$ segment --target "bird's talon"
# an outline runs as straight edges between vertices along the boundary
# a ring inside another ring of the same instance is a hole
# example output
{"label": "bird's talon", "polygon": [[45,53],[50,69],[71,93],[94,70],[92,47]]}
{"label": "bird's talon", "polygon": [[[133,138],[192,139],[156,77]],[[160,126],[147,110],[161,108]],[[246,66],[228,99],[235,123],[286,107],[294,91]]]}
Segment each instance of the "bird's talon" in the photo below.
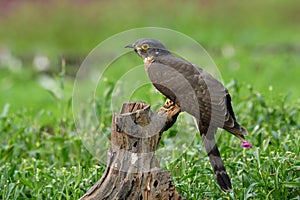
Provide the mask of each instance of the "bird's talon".
{"label": "bird's talon", "polygon": [[177,105],[172,101],[169,99],[168,98],[165,102],[165,104],[159,109],[162,110],[168,111],[172,109],[173,109],[174,106],[179,106]]}

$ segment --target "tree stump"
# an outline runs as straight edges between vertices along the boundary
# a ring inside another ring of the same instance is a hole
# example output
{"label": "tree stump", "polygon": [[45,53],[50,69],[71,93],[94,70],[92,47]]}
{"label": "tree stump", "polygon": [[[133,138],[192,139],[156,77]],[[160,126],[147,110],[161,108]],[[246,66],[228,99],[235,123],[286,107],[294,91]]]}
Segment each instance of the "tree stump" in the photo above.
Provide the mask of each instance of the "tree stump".
{"label": "tree stump", "polygon": [[105,199],[109,200],[116,199],[151,200],[155,199],[164,200],[177,200],[182,199],[170,179],[171,173],[168,171],[160,169],[159,163],[155,155],[155,151],[161,138],[162,133],[172,126],[175,122],[180,111],[180,108],[172,102],[168,101],[158,112],[154,113],[150,110],[150,105],[140,102],[131,102],[123,104],[120,114],[114,114],[112,121],[111,141],[112,145],[108,150],[107,157],[107,165],[101,179],[93,186],[89,190],[81,199],[84,200],[101,200]]}

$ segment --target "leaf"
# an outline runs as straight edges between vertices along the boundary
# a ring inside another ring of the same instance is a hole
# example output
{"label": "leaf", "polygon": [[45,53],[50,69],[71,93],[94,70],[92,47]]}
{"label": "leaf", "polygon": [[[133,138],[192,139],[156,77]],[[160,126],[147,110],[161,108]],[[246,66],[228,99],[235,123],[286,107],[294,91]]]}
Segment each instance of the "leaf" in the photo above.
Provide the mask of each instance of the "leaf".
{"label": "leaf", "polygon": [[258,100],[262,107],[267,107],[266,104],[265,100],[260,93],[257,93],[256,95]]}
{"label": "leaf", "polygon": [[290,188],[296,188],[300,187],[300,182],[284,182],[281,184],[285,187]]}
{"label": "leaf", "polygon": [[245,200],[256,196],[256,194],[253,190],[254,186],[258,184],[259,183],[252,183],[245,191],[244,198]]}
{"label": "leaf", "polygon": [[31,181],[29,181],[25,178],[24,177],[20,177],[20,181],[25,185],[31,188],[32,189],[34,189],[34,187]]}
{"label": "leaf", "polygon": [[9,102],[8,104],[7,102],[4,106],[4,107],[0,116],[0,118],[4,118],[7,117],[7,116],[10,106]]}

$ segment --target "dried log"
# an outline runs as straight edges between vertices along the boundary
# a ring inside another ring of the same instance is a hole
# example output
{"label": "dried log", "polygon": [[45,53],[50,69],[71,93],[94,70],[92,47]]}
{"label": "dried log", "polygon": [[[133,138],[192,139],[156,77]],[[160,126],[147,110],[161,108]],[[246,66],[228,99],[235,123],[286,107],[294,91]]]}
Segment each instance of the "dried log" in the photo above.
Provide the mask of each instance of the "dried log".
{"label": "dried log", "polygon": [[111,137],[112,147],[108,149],[107,160],[107,166],[102,178],[80,199],[85,200],[121,199],[146,200],[155,199],[166,200],[171,199],[177,200],[182,199],[170,179],[171,173],[168,171],[160,169],[159,163],[155,155],[155,151],[161,137],[162,133],[172,126],[175,122],[180,111],[180,108],[172,102],[168,101],[158,112],[154,113],[150,110],[150,106],[142,102],[132,102],[123,104],[120,114],[113,114]]}

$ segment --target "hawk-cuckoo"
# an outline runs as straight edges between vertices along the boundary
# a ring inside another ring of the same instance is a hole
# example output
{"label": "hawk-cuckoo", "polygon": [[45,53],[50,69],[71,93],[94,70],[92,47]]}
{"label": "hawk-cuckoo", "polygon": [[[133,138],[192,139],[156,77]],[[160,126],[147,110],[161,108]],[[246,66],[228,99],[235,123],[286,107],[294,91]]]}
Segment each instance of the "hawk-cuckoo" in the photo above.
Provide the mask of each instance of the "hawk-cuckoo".
{"label": "hawk-cuckoo", "polygon": [[125,46],[133,49],[144,61],[144,65],[147,73],[154,86],[164,95],[179,106],[181,110],[191,114],[196,119],[203,143],[208,155],[218,183],[223,191],[231,190],[231,183],[221,158],[214,136],[218,127],[226,130],[239,138],[243,141],[245,141],[244,135],[247,135],[247,130],[239,125],[236,119],[232,108],[231,99],[227,89],[216,79],[211,75],[195,65],[181,58],[177,57],[170,53],[160,41],[147,38],[141,38],[134,43]]}

